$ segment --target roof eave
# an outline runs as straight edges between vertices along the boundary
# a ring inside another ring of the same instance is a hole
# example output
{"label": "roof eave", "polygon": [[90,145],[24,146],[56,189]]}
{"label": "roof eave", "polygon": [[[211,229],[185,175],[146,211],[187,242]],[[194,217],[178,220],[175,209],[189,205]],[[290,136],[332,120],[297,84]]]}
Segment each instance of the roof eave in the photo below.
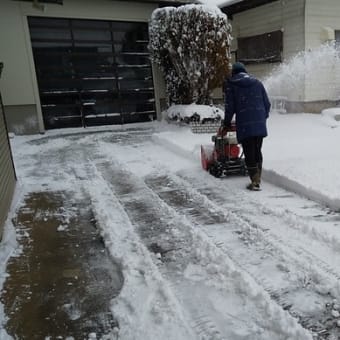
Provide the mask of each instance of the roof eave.
{"label": "roof eave", "polygon": [[229,5],[223,6],[220,6],[223,13],[227,14],[227,15],[230,19],[235,14],[237,14],[266,4],[277,1],[279,0],[244,0],[242,1],[233,2]]}

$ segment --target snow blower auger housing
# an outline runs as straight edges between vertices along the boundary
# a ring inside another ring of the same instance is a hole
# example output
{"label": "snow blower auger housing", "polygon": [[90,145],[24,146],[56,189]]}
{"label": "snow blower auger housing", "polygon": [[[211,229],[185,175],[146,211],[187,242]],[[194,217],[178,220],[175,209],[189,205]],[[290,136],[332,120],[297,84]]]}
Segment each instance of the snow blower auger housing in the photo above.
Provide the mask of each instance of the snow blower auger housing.
{"label": "snow blower auger housing", "polygon": [[227,176],[231,174],[235,174],[246,175],[247,173],[243,154],[236,138],[236,126],[234,124],[227,128],[222,126],[218,128],[216,135],[212,136],[212,142],[215,144],[206,146],[201,145],[201,162],[203,169],[207,171],[215,177]]}

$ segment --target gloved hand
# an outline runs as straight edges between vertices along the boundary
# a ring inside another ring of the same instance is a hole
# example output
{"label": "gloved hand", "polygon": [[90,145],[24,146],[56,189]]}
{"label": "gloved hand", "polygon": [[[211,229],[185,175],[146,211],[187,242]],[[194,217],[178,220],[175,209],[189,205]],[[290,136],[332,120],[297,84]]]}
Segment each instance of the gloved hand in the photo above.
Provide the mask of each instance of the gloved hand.
{"label": "gloved hand", "polygon": [[230,131],[231,126],[230,124],[226,124],[223,120],[221,127],[220,128],[220,134],[221,136],[225,136],[226,135],[228,131]]}
{"label": "gloved hand", "polygon": [[229,122],[223,121],[222,127],[226,129],[230,129],[231,127],[231,123]]}

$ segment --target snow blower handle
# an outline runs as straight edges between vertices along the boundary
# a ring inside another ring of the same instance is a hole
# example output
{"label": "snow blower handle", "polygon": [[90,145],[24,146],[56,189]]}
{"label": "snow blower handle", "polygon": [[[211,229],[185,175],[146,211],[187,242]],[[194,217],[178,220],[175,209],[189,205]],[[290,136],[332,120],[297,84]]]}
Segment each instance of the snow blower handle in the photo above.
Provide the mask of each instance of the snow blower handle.
{"label": "snow blower handle", "polygon": [[222,122],[222,123],[218,131],[218,135],[223,136],[225,136],[228,132],[235,131],[236,131],[236,127],[235,123],[225,124],[225,122]]}

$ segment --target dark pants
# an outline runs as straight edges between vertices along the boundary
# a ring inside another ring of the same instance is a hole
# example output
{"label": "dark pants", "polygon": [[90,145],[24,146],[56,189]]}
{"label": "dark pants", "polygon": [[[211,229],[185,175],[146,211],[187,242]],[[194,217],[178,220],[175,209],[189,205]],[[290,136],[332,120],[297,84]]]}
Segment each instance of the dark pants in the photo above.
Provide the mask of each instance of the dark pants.
{"label": "dark pants", "polygon": [[250,137],[245,139],[241,142],[245,158],[245,162],[247,167],[250,179],[253,180],[254,176],[256,175],[260,176],[261,174],[262,165],[263,159],[261,149],[262,149],[263,137]]}

